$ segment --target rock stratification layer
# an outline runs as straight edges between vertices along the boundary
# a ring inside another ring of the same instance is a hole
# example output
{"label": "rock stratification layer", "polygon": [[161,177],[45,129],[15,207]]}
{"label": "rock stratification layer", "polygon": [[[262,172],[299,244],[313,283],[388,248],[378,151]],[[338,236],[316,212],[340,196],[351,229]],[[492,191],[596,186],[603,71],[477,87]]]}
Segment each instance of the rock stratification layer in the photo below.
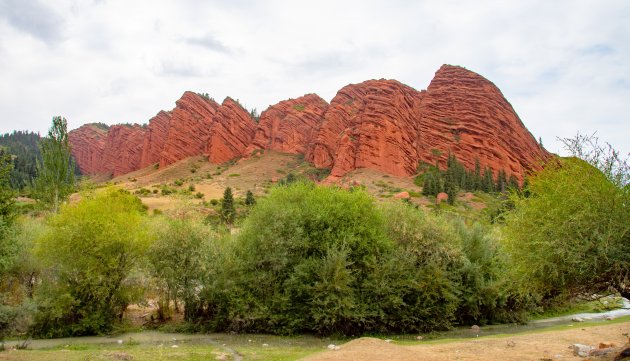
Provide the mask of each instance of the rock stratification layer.
{"label": "rock stratification layer", "polygon": [[239,104],[231,98],[226,98],[213,117],[205,151],[208,156],[209,161],[213,163],[222,163],[243,155],[245,150],[251,142],[256,130],[256,124],[248,112]]}
{"label": "rock stratification layer", "polygon": [[297,154],[305,154],[309,146],[313,141],[324,118],[325,113],[328,108],[328,103],[315,94],[308,94],[299,98],[282,101],[262,112],[254,138],[247,149],[246,154],[250,154],[254,151],[267,149],[281,152]]}
{"label": "rock stratification layer", "polygon": [[110,127],[108,131],[102,161],[102,168],[105,173],[111,173],[114,177],[131,172],[140,168],[140,163],[142,155],[142,148],[145,136],[147,130],[143,127],[136,124],[132,125],[115,125]]}
{"label": "rock stratification layer", "polygon": [[398,176],[407,176],[415,173],[417,166],[417,135],[418,131],[417,110],[424,94],[397,81],[380,79],[367,81],[360,84],[349,85],[340,90],[332,101],[325,115],[317,137],[307,157],[318,168],[331,168],[331,177],[339,177],[357,168],[368,168],[375,169]]}
{"label": "rock stratification layer", "polygon": [[176,102],[176,106],[171,113],[171,120],[167,138],[160,156],[160,166],[166,166],[173,163],[188,157],[204,154],[206,149],[208,140],[211,134],[210,131],[213,117],[220,105],[213,100],[192,92],[185,92],[183,96]]}
{"label": "rock stratification layer", "polygon": [[93,174],[104,173],[103,166],[103,155],[108,132],[107,128],[94,123],[89,123],[82,126],[69,132],[69,141],[71,145],[71,152],[82,174]]}
{"label": "rock stratification layer", "polygon": [[444,165],[449,152],[453,153],[468,169],[474,169],[475,159],[479,159],[482,167],[490,167],[496,176],[499,170],[505,170],[508,175],[513,174],[521,181],[527,171],[540,168],[544,160],[548,159],[550,155],[535,139],[525,127],[512,107],[497,87],[491,82],[479,75],[461,67],[444,65],[437,71],[426,92],[419,109],[418,155],[420,161],[433,162],[437,153],[441,154],[440,159]]}
{"label": "rock stratification layer", "polygon": [[167,141],[170,128],[171,116],[171,112],[161,111],[149,121],[148,130],[143,141],[142,154],[140,165],[141,169],[152,164],[160,163],[161,158],[161,154]]}
{"label": "rock stratification layer", "polygon": [[191,156],[204,155],[213,163],[221,163],[265,149],[301,154],[316,167],[330,169],[332,181],[358,168],[370,168],[398,176],[410,176],[416,173],[419,165],[423,162],[445,166],[449,152],[469,169],[474,169],[477,159],[482,167],[491,168],[496,176],[501,169],[521,180],[529,170],[537,169],[551,155],[539,145],[523,124],[509,103],[495,85],[478,74],[457,66],[444,65],[438,70],[426,91],[418,91],[395,80],[371,80],[343,87],[329,104],[314,93],[284,101],[270,107],[262,113],[258,125],[238,102],[228,98],[220,105],[209,97],[186,91],[171,112],[160,112],[150,120],[148,127],[130,126],[113,126],[108,130],[86,125],[70,132],[74,155],[81,170],[86,174],[101,173],[122,174],[156,163],[165,166]]}

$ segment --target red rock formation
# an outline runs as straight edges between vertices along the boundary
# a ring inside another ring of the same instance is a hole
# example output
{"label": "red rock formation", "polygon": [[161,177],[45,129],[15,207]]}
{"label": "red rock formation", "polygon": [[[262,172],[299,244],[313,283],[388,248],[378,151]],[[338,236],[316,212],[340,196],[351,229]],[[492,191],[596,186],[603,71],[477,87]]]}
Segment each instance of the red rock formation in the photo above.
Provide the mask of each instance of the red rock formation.
{"label": "red rock formation", "polygon": [[110,127],[108,132],[102,159],[102,170],[106,173],[110,173],[114,176],[118,176],[139,169],[142,155],[142,148],[147,129],[136,124],[134,125],[115,125]]}
{"label": "red rock formation", "polygon": [[495,85],[479,75],[460,67],[444,65],[437,72],[426,92],[420,92],[394,80],[373,80],[343,87],[329,105],[315,94],[281,102],[264,111],[258,126],[251,120],[248,112],[228,97],[222,105],[192,92],[185,92],[171,112],[160,112],[150,122],[148,128],[113,126],[107,134],[94,126],[84,126],[71,132],[74,155],[81,170],[87,174],[108,172],[118,175],[158,162],[164,166],[188,157],[205,154],[211,162],[221,163],[252,152],[257,149],[271,149],[282,152],[301,153],[318,168],[331,168],[331,181],[357,168],[369,168],[399,176],[414,175],[420,162],[445,164],[449,151],[468,168],[473,169],[478,158],[483,168],[490,167],[496,175],[501,169],[521,180],[527,170],[539,168],[541,162],[550,156],[526,129],[510,105]]}
{"label": "red rock formation", "polygon": [[176,102],[176,106],[171,113],[170,129],[162,151],[160,157],[160,166],[165,166],[191,156],[201,155],[206,151],[207,145],[210,135],[212,120],[219,106],[215,101],[192,92],[185,92],[183,96]]}
{"label": "red rock formation", "polygon": [[149,121],[148,130],[146,133],[142,148],[142,154],[140,164],[140,168],[144,168],[148,166],[159,162],[169,133],[171,117],[171,113],[169,112],[161,111]]}
{"label": "red rock formation", "polygon": [[419,108],[418,159],[425,162],[435,163],[435,153],[441,153],[440,160],[445,165],[448,152],[452,152],[467,168],[474,169],[475,159],[479,158],[482,168],[489,166],[496,176],[501,169],[521,180],[528,170],[540,168],[541,161],[549,158],[549,153],[541,147],[525,127],[509,103],[495,85],[478,74],[457,66],[443,65],[436,73],[427,90]]}
{"label": "red rock formation", "polygon": [[359,168],[369,168],[400,176],[407,176],[415,173],[417,166],[417,110],[423,94],[394,80],[371,80],[359,84],[347,86],[340,90],[332,101],[312,148],[307,156],[318,168],[332,168],[331,174],[333,178],[342,176],[352,170]]}
{"label": "red rock formation", "polygon": [[268,149],[287,153],[302,154],[306,153],[308,145],[311,144],[323,119],[324,114],[328,107],[328,103],[315,94],[308,94],[299,98],[282,101],[262,112],[254,138],[245,153],[249,154],[258,149]]}
{"label": "red rock formation", "polygon": [[210,134],[205,151],[211,163],[222,163],[243,155],[246,149],[251,142],[255,132],[256,124],[253,120],[248,112],[239,104],[232,99],[228,97],[217,110],[212,120]]}
{"label": "red rock formation", "polygon": [[103,155],[105,147],[105,143],[107,136],[107,129],[97,124],[85,124],[78,128],[73,130],[68,133],[69,139],[71,146],[71,152],[80,170],[84,174],[95,174],[103,172],[102,165]]}

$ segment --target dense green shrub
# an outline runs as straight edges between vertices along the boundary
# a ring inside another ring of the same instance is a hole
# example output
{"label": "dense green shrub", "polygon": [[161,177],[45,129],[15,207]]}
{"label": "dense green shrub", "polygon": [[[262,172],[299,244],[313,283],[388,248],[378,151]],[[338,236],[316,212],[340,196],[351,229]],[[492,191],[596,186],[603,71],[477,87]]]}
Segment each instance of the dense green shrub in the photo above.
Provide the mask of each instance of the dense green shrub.
{"label": "dense green shrub", "polygon": [[375,305],[383,304],[383,325],[400,325],[404,327],[396,327],[395,331],[425,331],[449,327],[453,323],[458,304],[460,273],[460,268],[464,261],[464,256],[459,248],[458,239],[450,224],[442,218],[428,214],[403,204],[392,204],[384,207],[382,211],[386,219],[385,226],[388,237],[396,243],[397,249],[388,260],[380,265],[382,269],[374,273],[375,280],[370,283],[376,295],[369,303]]}
{"label": "dense green shrub", "polygon": [[133,268],[139,261],[148,242],[143,221],[145,211],[139,199],[122,190],[107,189],[93,194],[85,194],[80,202],[62,207],[60,213],[51,217],[48,221],[49,230],[38,242],[37,254],[48,268],[42,275],[42,284],[35,294],[38,305],[33,332],[41,336],[54,337],[75,335],[98,334],[111,330],[115,321],[121,318],[123,312],[139,289],[128,277]]}
{"label": "dense green shrub", "polygon": [[198,290],[209,265],[205,261],[210,235],[208,229],[199,222],[192,220],[176,220],[160,219],[154,221],[152,228],[155,239],[148,251],[148,258],[152,267],[152,272],[161,285],[160,318],[165,319],[169,312],[170,302],[181,300],[184,305],[184,320],[191,320],[197,315],[200,305]]}
{"label": "dense green shrub", "polygon": [[[346,332],[358,330],[362,322],[364,309],[358,291],[381,256],[392,245],[385,237],[381,218],[369,196],[361,191],[352,193],[334,188],[318,187],[300,182],[274,189],[268,197],[260,200],[244,223],[240,235],[232,246],[233,254],[223,261],[222,269],[227,269],[229,280],[221,283],[221,287],[231,287],[230,292],[213,296],[211,308],[218,328],[248,331],[287,333],[310,330],[325,332]],[[345,306],[336,303],[340,298]],[[337,292],[329,292],[332,287]]]}
{"label": "dense green shrub", "polygon": [[545,169],[530,179],[529,197],[514,196],[515,209],[506,215],[505,240],[513,266],[522,278],[522,284],[548,299],[566,295],[570,296],[615,291],[630,298],[630,281],[628,272],[630,263],[630,192],[612,182],[600,170],[578,158],[567,158],[549,163]]}
{"label": "dense green shrub", "polygon": [[506,315],[517,305],[507,285],[505,267],[495,240],[485,228],[470,228],[461,222],[456,222],[401,204],[391,204],[377,208],[372,197],[359,190],[349,191],[298,182],[272,189],[268,197],[261,199],[244,223],[241,232],[233,242],[224,243],[224,248],[215,253],[203,290],[204,316],[199,319],[214,329],[253,332],[292,333],[300,332],[335,333],[351,335],[366,332],[422,332],[448,328],[457,323],[484,323],[496,321],[495,314]]}

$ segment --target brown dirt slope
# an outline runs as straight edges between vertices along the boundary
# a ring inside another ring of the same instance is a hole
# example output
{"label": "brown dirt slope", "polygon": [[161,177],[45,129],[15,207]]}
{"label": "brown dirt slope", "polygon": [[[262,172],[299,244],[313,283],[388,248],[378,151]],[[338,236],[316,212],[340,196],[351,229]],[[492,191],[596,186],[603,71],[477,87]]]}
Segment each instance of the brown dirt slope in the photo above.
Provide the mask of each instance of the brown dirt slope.
{"label": "brown dirt slope", "polygon": [[388,343],[380,339],[368,338],[357,339],[340,346],[340,350],[330,350],[304,358],[303,361],[342,361],[347,360],[378,361],[382,360],[393,361],[403,361],[422,360],[426,361],[481,360],[521,361],[526,360],[612,360],[612,355],[601,358],[582,358],[573,355],[573,351],[569,347],[575,343],[597,346],[600,342],[609,341],[621,346],[628,342],[628,332],[630,332],[630,322],[581,328],[559,331],[552,331],[504,337],[492,337],[472,339],[449,343],[408,345],[404,346]]}

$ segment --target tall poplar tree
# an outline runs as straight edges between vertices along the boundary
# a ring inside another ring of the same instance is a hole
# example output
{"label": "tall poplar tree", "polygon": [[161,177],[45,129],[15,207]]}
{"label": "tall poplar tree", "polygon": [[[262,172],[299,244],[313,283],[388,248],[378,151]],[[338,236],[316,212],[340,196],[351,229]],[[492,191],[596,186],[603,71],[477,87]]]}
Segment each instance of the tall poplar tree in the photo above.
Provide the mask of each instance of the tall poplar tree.
{"label": "tall poplar tree", "polygon": [[38,163],[38,177],[36,181],[36,186],[41,200],[51,205],[55,213],[58,211],[60,203],[68,198],[68,197],[74,190],[75,179],[74,170],[74,164],[70,152],[71,148],[69,142],[66,119],[59,116],[55,116],[52,121],[52,125],[48,132],[48,136],[40,141],[40,148],[42,155],[42,161]]}

